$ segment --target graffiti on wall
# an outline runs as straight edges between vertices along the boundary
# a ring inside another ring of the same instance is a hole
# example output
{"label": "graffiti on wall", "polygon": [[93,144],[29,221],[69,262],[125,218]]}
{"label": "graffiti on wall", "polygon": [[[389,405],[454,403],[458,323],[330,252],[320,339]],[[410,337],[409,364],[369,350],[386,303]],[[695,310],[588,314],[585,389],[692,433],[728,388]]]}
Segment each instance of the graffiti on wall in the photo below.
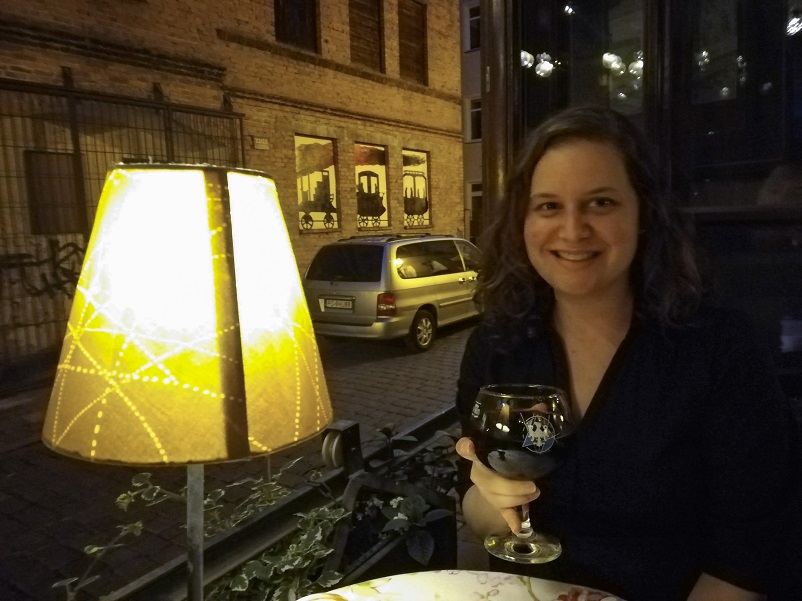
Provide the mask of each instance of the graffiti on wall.
{"label": "graffiti on wall", "polygon": [[48,238],[47,243],[47,251],[43,257],[37,257],[29,253],[21,253],[0,255],[0,272],[3,276],[2,280],[12,285],[19,283],[27,294],[31,296],[47,295],[52,298],[61,293],[72,299],[74,294],[86,250],[74,242],[61,243],[57,238]]}

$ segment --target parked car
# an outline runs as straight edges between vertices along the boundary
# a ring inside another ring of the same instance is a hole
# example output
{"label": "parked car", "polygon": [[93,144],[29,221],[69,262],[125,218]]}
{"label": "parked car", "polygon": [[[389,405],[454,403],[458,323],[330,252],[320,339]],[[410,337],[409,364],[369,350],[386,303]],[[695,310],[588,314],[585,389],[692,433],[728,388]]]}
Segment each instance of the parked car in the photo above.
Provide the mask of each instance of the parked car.
{"label": "parked car", "polygon": [[466,240],[450,235],[418,235],[356,236],[325,245],[319,249],[306,271],[303,281],[305,293],[316,333],[327,336],[381,339],[405,338],[407,345],[415,351],[425,351],[432,347],[438,327],[478,316],[479,309],[474,300],[480,251]]}

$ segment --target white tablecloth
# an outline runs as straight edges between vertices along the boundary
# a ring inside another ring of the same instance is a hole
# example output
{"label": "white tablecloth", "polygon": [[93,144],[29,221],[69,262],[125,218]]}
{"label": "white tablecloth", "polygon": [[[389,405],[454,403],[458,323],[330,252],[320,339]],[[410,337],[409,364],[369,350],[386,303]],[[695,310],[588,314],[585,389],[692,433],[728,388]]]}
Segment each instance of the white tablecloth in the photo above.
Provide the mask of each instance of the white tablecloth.
{"label": "white tablecloth", "polygon": [[503,573],[463,570],[442,570],[396,575],[346,586],[326,592],[303,597],[300,601],[366,601],[375,599],[398,601],[478,601],[482,600],[503,601],[624,601],[609,594],[564,583]]}

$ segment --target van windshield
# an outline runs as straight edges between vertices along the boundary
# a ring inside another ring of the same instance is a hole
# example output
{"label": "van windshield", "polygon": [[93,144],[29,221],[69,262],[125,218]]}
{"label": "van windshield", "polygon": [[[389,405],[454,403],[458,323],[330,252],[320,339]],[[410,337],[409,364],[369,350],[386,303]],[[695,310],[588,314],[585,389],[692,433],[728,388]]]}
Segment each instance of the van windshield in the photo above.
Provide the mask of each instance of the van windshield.
{"label": "van windshield", "polygon": [[382,246],[349,244],[340,246],[334,245],[322,247],[317,254],[310,265],[305,279],[314,280],[364,282],[377,282],[381,279],[382,259],[384,250]]}

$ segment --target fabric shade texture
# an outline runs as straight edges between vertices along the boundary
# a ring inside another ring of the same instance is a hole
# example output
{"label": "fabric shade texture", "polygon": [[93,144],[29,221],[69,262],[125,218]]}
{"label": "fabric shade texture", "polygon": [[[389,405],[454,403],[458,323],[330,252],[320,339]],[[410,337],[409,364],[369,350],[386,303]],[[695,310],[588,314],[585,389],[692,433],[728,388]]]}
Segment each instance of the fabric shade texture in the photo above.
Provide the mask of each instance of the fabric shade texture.
{"label": "fabric shade texture", "polygon": [[205,463],[239,459],[280,450],[312,437],[332,421],[332,411],[322,367],[294,256],[272,179],[260,172],[199,165],[143,165],[117,165],[106,179],[72,307],[43,431],[43,442],[55,451],[90,461],[142,465]]}

